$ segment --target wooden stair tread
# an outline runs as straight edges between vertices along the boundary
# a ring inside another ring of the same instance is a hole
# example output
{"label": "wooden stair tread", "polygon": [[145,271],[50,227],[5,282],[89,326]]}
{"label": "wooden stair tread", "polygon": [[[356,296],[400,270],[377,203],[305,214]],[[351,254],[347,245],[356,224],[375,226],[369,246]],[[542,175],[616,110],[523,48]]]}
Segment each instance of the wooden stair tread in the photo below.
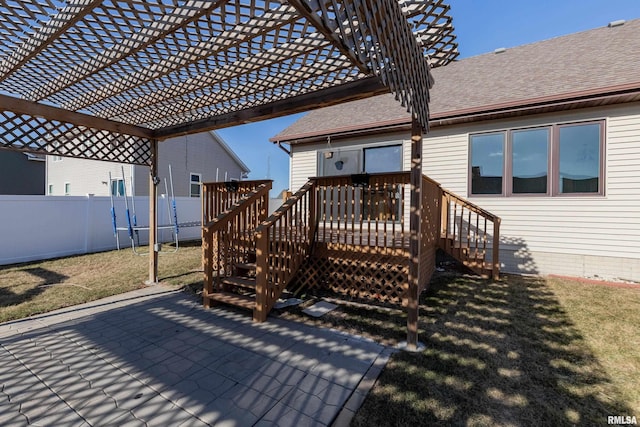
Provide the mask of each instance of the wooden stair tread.
{"label": "wooden stair tread", "polygon": [[231,305],[250,310],[253,310],[255,307],[255,297],[246,295],[242,295],[234,293],[221,291],[223,292],[215,292],[205,295],[209,298],[214,301],[226,304]]}
{"label": "wooden stair tread", "polygon": [[237,269],[252,270],[256,271],[257,267],[255,262],[249,262],[247,263],[237,263],[236,266]]}
{"label": "wooden stair tread", "polygon": [[222,278],[221,281],[224,284],[240,287],[248,289],[255,289],[256,285],[256,281],[255,278],[245,277],[233,276],[231,277]]}

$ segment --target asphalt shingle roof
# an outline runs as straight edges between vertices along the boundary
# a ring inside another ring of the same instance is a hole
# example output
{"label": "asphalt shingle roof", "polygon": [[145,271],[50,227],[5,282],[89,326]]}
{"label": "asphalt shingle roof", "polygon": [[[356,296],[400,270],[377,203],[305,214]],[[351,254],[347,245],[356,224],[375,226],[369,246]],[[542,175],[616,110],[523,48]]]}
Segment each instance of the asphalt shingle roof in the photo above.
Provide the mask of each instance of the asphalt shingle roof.
{"label": "asphalt shingle roof", "polygon": [[[435,84],[431,91],[430,114],[433,119],[462,114],[466,112],[487,110],[501,106],[516,107],[551,100],[571,99],[582,93],[590,96],[607,93],[616,88],[629,88],[640,89],[640,18],[612,27],[607,26],[507,49],[501,53],[489,53],[464,59],[432,70]],[[285,142],[314,135],[324,135],[344,130],[365,129],[409,122],[410,116],[391,95],[383,95],[312,111],[271,139]]]}

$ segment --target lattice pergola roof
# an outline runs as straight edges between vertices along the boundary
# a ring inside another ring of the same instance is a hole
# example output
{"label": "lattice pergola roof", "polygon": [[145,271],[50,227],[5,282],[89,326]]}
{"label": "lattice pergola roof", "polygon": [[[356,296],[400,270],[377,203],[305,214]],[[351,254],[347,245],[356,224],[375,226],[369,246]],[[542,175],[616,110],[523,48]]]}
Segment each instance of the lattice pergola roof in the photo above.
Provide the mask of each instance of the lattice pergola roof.
{"label": "lattice pergola roof", "polygon": [[426,127],[428,114],[429,67],[445,65],[458,55],[448,6],[440,0],[287,0],[149,1],[33,0],[0,2],[0,148],[142,164],[150,164],[150,141],[263,119],[390,91]]}

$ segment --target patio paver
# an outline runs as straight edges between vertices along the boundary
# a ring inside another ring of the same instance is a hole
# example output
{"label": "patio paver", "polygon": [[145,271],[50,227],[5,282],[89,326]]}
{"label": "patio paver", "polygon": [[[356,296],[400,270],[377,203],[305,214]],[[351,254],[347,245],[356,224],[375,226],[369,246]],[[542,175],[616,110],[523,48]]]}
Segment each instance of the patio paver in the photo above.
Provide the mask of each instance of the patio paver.
{"label": "patio paver", "polygon": [[320,329],[279,319],[260,324],[253,323],[248,315],[220,309],[203,309],[197,301],[183,293],[156,286],[31,318],[0,324],[0,424],[9,426],[34,425],[96,426],[111,425],[149,426],[262,425],[330,425],[351,396],[362,392],[363,377],[379,370],[380,361],[385,360],[384,347],[368,340],[331,330]]}

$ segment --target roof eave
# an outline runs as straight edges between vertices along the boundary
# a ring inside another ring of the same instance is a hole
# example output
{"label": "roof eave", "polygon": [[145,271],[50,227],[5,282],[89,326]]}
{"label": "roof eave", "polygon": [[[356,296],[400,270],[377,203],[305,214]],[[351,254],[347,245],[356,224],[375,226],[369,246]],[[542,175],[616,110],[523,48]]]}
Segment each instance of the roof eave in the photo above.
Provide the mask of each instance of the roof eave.
{"label": "roof eave", "polygon": [[[527,114],[534,114],[597,106],[640,101],[640,82],[632,84],[618,85],[609,87],[561,94],[524,100],[519,100],[463,109],[430,113],[430,126],[435,127],[480,121],[498,119],[521,116]],[[337,137],[346,137],[361,136],[388,131],[403,130],[412,124],[409,116],[405,119],[397,119],[384,122],[371,123],[364,125],[301,133],[292,135],[271,137],[270,141],[276,143],[299,144],[315,142],[328,136]]]}
{"label": "roof eave", "polygon": [[640,100],[640,82],[637,83],[613,86],[602,88],[562,94],[551,96],[529,99],[525,101],[515,101],[460,110],[430,114],[430,125],[434,127],[451,125],[456,124],[521,116],[527,114],[547,113],[572,109],[593,107],[621,103],[634,102]]}

